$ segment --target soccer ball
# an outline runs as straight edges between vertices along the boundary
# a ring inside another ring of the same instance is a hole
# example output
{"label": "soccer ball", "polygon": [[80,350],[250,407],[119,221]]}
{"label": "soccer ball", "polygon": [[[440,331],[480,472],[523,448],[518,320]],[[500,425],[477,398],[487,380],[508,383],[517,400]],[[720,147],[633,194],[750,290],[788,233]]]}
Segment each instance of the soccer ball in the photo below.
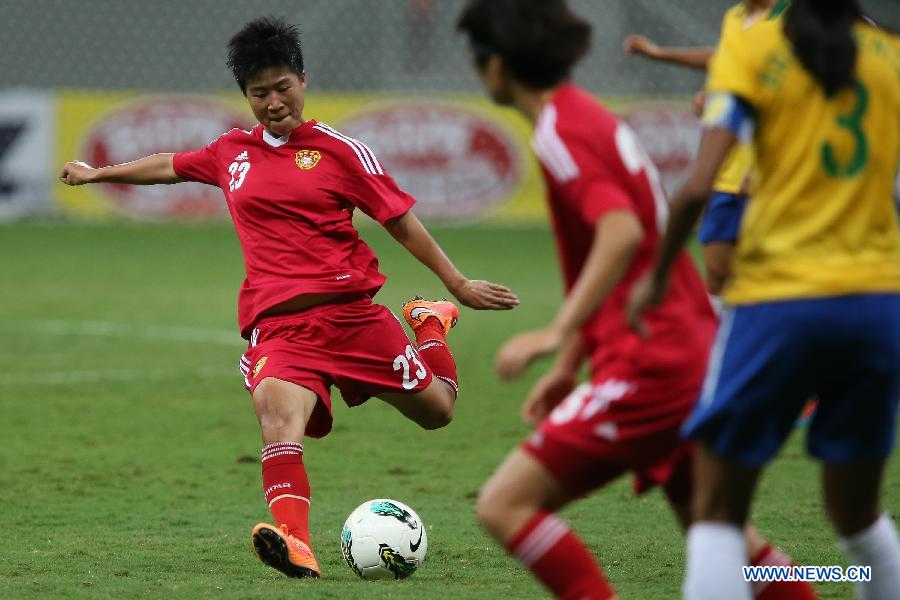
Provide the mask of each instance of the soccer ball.
{"label": "soccer ball", "polygon": [[411,508],[400,502],[389,499],[376,499],[365,502],[354,510],[346,520],[341,535],[341,552],[348,565],[360,577],[367,580],[382,579],[403,579],[413,574],[424,559],[427,551],[427,536],[422,521]]}

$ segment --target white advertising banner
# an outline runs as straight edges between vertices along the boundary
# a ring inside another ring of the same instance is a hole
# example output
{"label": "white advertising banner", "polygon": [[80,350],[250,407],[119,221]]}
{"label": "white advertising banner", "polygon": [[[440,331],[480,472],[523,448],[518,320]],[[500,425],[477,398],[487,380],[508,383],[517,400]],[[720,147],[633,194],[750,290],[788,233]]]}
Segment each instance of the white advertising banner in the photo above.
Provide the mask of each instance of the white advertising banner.
{"label": "white advertising banner", "polygon": [[51,161],[53,157],[56,140],[55,129],[55,107],[52,95],[48,93],[27,91],[0,91],[0,221],[13,219],[32,214],[40,214],[50,212],[53,206],[50,197],[50,188],[53,177]]}

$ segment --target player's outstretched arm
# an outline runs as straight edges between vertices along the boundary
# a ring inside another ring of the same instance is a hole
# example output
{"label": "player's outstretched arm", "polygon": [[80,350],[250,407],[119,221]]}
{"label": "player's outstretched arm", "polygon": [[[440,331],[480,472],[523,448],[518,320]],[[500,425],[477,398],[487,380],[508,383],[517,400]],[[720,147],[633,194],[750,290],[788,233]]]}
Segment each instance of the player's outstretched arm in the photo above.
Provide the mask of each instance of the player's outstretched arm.
{"label": "player's outstretched arm", "polygon": [[513,337],[501,348],[496,361],[496,371],[502,379],[512,379],[522,375],[532,361],[542,356],[558,351],[571,337],[580,335],[580,329],[627,272],[644,234],[643,228],[635,215],[627,210],[613,210],[602,216],[597,224],[593,243],[581,273],[552,324],[548,328],[527,332]]}
{"label": "player's outstretched arm", "polygon": [[623,48],[626,54],[643,56],[651,59],[676,65],[705,71],[716,49],[709,47],[688,47],[684,48],[674,47],[660,47],[644,35],[629,35],[624,39]]}
{"label": "player's outstretched arm", "polygon": [[69,162],[64,165],[59,176],[60,181],[71,186],[75,186],[90,183],[120,183],[140,185],[161,184],[171,184],[183,181],[175,172],[173,166],[173,153],[162,153],[152,155],[127,163],[97,168],[80,161]]}
{"label": "player's outstretched arm", "polygon": [[518,297],[506,287],[485,281],[467,279],[453,264],[411,210],[403,215],[389,221],[384,225],[388,232],[416,258],[438,276],[451,294],[465,306],[476,309],[499,310],[508,310],[519,304]]}

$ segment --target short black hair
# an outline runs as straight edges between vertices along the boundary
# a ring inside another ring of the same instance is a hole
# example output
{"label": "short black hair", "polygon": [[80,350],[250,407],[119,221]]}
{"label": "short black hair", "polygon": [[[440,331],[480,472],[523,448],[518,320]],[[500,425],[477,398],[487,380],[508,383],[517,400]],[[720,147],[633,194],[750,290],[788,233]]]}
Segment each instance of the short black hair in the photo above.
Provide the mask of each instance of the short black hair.
{"label": "short black hair", "polygon": [[248,23],[229,40],[228,47],[227,65],[232,72],[242,92],[246,93],[247,82],[268,69],[288,67],[299,76],[304,72],[304,66],[299,31],[297,27],[288,23],[282,18],[266,16],[254,20]]}
{"label": "short black hair", "polygon": [[569,78],[573,67],[590,49],[591,25],[572,11],[565,0],[469,0],[458,21],[457,29],[467,34],[477,61],[482,64],[492,54],[500,55],[513,76],[524,85],[534,89],[548,89]]}

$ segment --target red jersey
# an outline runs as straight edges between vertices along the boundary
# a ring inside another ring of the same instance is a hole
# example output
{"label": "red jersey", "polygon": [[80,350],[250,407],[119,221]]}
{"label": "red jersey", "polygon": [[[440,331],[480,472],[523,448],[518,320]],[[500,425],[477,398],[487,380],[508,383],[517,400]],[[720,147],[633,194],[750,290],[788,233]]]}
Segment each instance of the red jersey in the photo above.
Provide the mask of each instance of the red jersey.
{"label": "red jersey", "polygon": [[364,144],[312,119],[297,127],[287,137],[275,138],[259,125],[248,131],[233,129],[204,148],[175,154],[173,166],[178,177],[222,188],[243,252],[246,274],[238,299],[238,322],[245,339],[265,310],[301,294],[359,292],[374,295],[387,279],[379,272],[376,254],[360,238],[352,223],[352,210],[357,207],[381,224],[408,212],[415,200],[397,187],[370,149]]}
{"label": "red jersey", "polygon": [[626,274],[585,325],[582,332],[591,356],[591,365],[594,376],[611,366],[626,363],[639,366],[639,371],[650,376],[677,375],[690,361],[704,366],[716,321],[700,276],[686,253],[681,254],[672,272],[669,290],[661,306],[647,312],[645,318],[652,336],[645,340],[630,330],[625,319],[625,307],[631,287],[652,265],[667,217],[668,202],[656,169],[630,129],[585,91],[569,82],[561,86],[542,110],[536,126],[532,144],[541,165],[548,190],[548,200],[567,292],[573,287],[589,254],[599,219],[609,211],[626,210],[638,217],[645,233]]}

